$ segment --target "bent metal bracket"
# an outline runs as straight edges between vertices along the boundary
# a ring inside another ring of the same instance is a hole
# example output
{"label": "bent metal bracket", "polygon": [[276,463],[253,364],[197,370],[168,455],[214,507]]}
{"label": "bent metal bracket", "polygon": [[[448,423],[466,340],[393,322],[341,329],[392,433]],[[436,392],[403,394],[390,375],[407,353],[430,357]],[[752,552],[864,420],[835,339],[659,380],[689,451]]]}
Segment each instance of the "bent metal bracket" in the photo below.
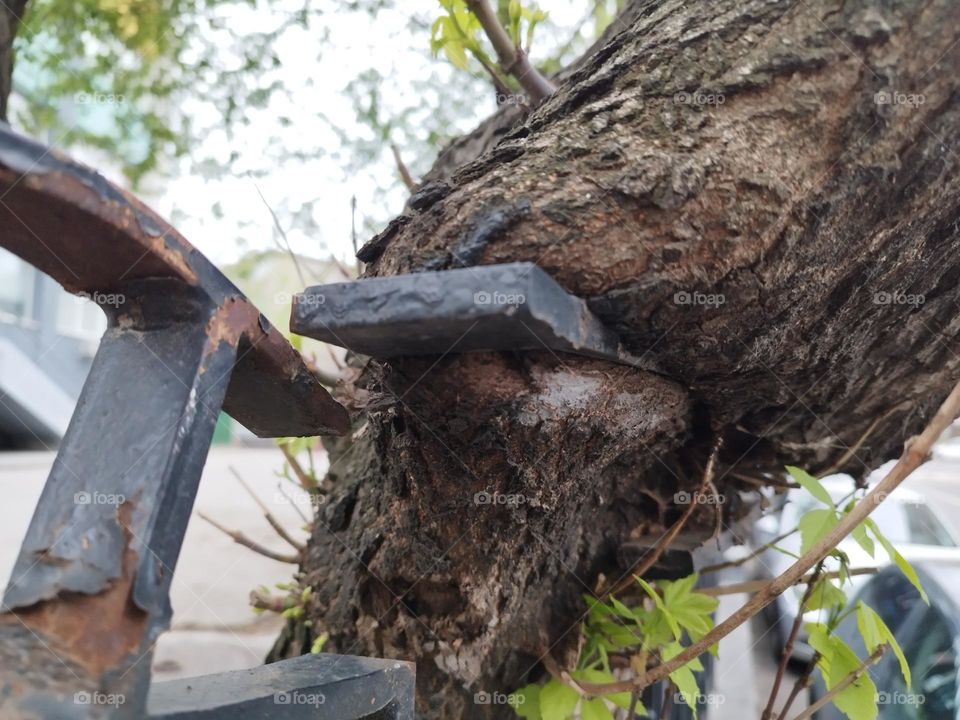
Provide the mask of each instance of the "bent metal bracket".
{"label": "bent metal bracket", "polygon": [[[0,718],[307,718],[413,718],[413,667],[410,663],[316,655],[243,672],[192,679],[188,684],[149,687],[152,647],[170,620],[169,587],[220,408],[261,437],[346,434],[350,419],[286,340],[225,276],[159,216],[91,170],[0,125],[0,244],[76,293],[115,299],[103,307],[109,323],[20,551],[0,612]],[[325,702],[291,702],[308,692]],[[93,496],[119,499],[113,503],[83,502]]]}
{"label": "bent metal bracket", "polygon": [[581,299],[566,292],[556,281],[534,264],[521,262],[374,278],[312,287],[294,297],[290,328],[297,333],[375,357],[392,357],[406,355],[437,355],[475,351],[549,351],[571,353],[657,371],[653,362],[632,356],[622,346],[616,334],[601,323]]}

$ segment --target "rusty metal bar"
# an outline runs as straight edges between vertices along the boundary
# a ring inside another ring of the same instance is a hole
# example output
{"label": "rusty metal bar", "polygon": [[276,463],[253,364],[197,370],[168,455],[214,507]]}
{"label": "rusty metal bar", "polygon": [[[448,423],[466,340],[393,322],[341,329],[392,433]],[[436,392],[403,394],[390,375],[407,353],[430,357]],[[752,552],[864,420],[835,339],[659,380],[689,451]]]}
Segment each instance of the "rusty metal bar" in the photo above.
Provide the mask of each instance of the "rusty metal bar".
{"label": "rusty metal bar", "polygon": [[[0,244],[61,282],[69,290],[112,299],[101,305],[110,321],[28,531],[0,610],[0,717],[84,720],[145,717],[152,646],[170,621],[169,588],[220,407],[260,436],[343,434],[350,420],[286,341],[220,272],[159,217],[92,171],[0,126]],[[282,667],[259,676],[267,683]]]}

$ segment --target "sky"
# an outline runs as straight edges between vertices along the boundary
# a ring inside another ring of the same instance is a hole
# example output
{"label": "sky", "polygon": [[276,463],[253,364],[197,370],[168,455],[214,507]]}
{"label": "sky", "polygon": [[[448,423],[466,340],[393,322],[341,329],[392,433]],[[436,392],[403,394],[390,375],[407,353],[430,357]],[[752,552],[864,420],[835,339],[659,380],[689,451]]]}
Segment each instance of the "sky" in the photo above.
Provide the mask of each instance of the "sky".
{"label": "sky", "polygon": [[[355,160],[331,126],[337,127],[345,135],[375,140],[357,120],[352,99],[344,92],[347,85],[358,73],[371,66],[389,78],[381,87],[386,114],[391,108],[429,111],[431,104],[444,103],[445,96],[458,101],[447,132],[452,136],[468,131],[495,109],[493,95],[483,83],[471,81],[441,58],[430,56],[428,24],[439,15],[439,5],[432,0],[410,0],[403,10],[382,10],[374,19],[365,13],[345,9],[322,16],[330,40],[318,48],[317,31],[290,30],[280,46],[284,81],[296,102],[277,95],[266,111],[251,113],[248,126],[239,128],[234,138],[222,132],[211,135],[206,144],[178,163],[172,177],[151,179],[144,199],[169,220],[196,246],[217,264],[230,263],[249,250],[273,248],[279,239],[266,203],[276,211],[295,252],[318,257],[332,255],[352,263],[351,197],[357,196],[358,244],[362,245],[376,228],[401,211],[406,195],[388,151],[373,166],[350,168]],[[543,50],[566,38],[562,29],[577,27],[592,3],[583,0],[541,2],[561,31],[542,35]],[[240,167],[263,172],[257,179],[245,174],[206,177],[194,167],[200,155],[225,158],[234,150],[240,153]],[[321,148],[322,154],[304,161],[278,162],[271,160],[277,150],[268,139],[279,135],[287,147]],[[237,28],[257,28],[270,20],[255,9],[236,15]],[[219,119],[199,101],[192,111],[214,127]],[[317,200],[307,223],[295,219],[303,204]],[[402,152],[415,144],[398,131],[392,138]],[[433,157],[406,158],[409,165],[427,169]],[[428,79],[438,97],[423,97],[424,88],[415,81]],[[410,30],[410,11],[423,19],[423,31]],[[289,127],[280,127],[277,118],[284,114],[294,121]],[[218,204],[223,217],[215,217],[211,209]]]}

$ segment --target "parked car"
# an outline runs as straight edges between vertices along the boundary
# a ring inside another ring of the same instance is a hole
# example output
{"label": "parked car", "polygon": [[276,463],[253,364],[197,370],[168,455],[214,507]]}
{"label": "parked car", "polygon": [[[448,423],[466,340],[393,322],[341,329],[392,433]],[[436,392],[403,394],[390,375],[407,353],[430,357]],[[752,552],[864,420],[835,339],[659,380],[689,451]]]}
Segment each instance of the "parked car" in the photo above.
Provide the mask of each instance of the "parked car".
{"label": "parked car", "polygon": [[[871,515],[880,529],[908,561],[960,561],[960,540],[936,510],[927,503],[922,495],[901,487],[894,491]],[[822,506],[805,490],[792,490],[787,493],[781,512],[760,526],[756,542],[761,545],[796,527],[799,520],[808,510]],[[805,586],[796,586],[783,594],[764,611],[764,619],[772,628],[774,651],[779,658],[798,612]],[[786,553],[770,548],[758,556],[753,572],[756,579],[770,579],[782,573],[800,552],[801,540],[799,533],[795,533],[778,544]],[[848,555],[851,568],[875,568],[888,562],[883,549],[878,547],[873,558],[849,536],[837,547]],[[837,504],[849,494],[854,485],[848,476],[835,476],[823,479],[823,485]],[[813,651],[805,640],[802,630],[791,655],[794,660],[805,662],[812,657]],[[851,584],[844,587],[850,598],[870,576],[859,575],[851,577]],[[828,570],[838,569],[838,562],[829,558],[826,564]],[[811,613],[811,619],[816,619],[816,613]]]}
{"label": "parked car", "polygon": [[[878,720],[960,720],[958,693],[960,686],[960,601],[960,560],[921,561],[913,564],[931,603],[927,606],[896,566],[888,566],[863,585],[857,597],[877,612],[893,633],[904,653],[912,674],[912,686],[907,689],[896,657],[890,651],[868,671],[878,690]],[[868,655],[858,631],[855,614],[850,614],[838,627],[836,632],[862,659]],[[844,720],[845,716],[829,703],[816,714],[817,720]],[[818,673],[811,690],[811,703],[827,691]]]}

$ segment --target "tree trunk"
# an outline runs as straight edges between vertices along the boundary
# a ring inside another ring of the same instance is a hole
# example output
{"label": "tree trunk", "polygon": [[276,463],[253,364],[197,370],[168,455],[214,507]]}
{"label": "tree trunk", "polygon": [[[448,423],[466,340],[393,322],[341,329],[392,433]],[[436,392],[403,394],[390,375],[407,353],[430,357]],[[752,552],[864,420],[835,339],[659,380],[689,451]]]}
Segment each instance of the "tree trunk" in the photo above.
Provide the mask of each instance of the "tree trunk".
{"label": "tree trunk", "polygon": [[27,0],[11,0],[0,4],[0,120],[7,121],[7,105],[12,86],[13,58],[13,42],[26,7]]}
{"label": "tree trunk", "polygon": [[[725,526],[742,516],[756,497],[749,479],[793,463],[820,472],[837,462],[860,476],[894,454],[936,408],[957,376],[960,167],[960,35],[953,0],[709,0],[638,0],[628,8],[626,24],[568,74],[556,94],[533,114],[459,146],[461,160],[501,138],[490,151],[452,172],[447,162],[413,198],[407,211],[360,252],[372,276],[521,260],[536,262],[617,330],[630,350],[656,363],[656,373],[549,352],[456,354],[370,363],[344,391],[359,410],[355,437],[332,448],[334,492],[314,531],[304,569],[315,590],[308,613],[336,652],[416,659],[420,710],[423,718],[510,717],[507,707],[473,703],[474,692],[509,691],[540,675],[548,651],[561,665],[573,663],[583,595],[630,570],[630,548],[652,544],[681,512],[674,493],[697,487],[709,448],[718,435],[724,442],[717,473]],[[697,510],[677,545],[688,548],[716,533],[715,507],[706,504]],[[292,625],[274,655],[302,653],[309,633]]]}

